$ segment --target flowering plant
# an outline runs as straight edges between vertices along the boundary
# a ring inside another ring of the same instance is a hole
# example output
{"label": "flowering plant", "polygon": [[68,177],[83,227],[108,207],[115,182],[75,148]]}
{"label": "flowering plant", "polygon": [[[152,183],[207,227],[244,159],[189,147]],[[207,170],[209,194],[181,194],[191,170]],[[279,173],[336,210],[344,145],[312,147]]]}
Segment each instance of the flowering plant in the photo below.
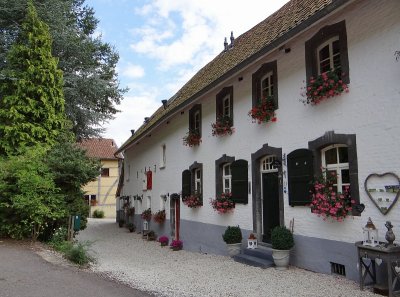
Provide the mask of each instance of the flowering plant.
{"label": "flowering plant", "polygon": [[184,137],[183,138],[183,145],[191,147],[199,145],[201,142],[201,137],[199,131],[195,130],[189,130],[186,136]]}
{"label": "flowering plant", "polygon": [[165,222],[166,218],[166,214],[165,210],[161,210],[157,212],[153,215],[153,220],[158,223],[161,224],[163,224]]}
{"label": "flowering plant", "polygon": [[232,134],[235,130],[232,126],[232,118],[228,116],[221,116],[217,118],[216,122],[211,124],[212,128],[212,136],[219,136],[232,135]]}
{"label": "flowering plant", "polygon": [[259,124],[266,123],[270,121],[272,122],[276,122],[277,120],[275,112],[275,106],[274,101],[272,96],[267,96],[269,97],[264,98],[255,106],[248,112],[248,114],[253,120],[253,122],[257,122]]}
{"label": "flowering plant", "polygon": [[160,242],[161,246],[167,246],[169,242],[169,238],[167,236],[163,235],[164,236],[159,237],[158,241]]}
{"label": "flowering plant", "polygon": [[312,199],[310,206],[311,212],[323,217],[324,219],[331,218],[340,222],[347,216],[352,209],[352,205],[356,202],[350,198],[349,187],[345,187],[344,193],[337,192],[334,186],[337,180],[336,172],[329,172],[325,171],[322,176],[322,177],[315,181],[311,197]]}
{"label": "flowering plant", "polygon": [[304,98],[300,100],[305,104],[318,105],[322,100],[339,95],[344,92],[349,92],[348,86],[343,82],[342,77],[345,73],[340,73],[336,70],[332,70],[325,72],[315,78],[311,77],[306,87],[306,91],[302,95]]}
{"label": "flowering plant", "polygon": [[187,196],[182,199],[183,203],[187,206],[191,208],[194,208],[202,206],[203,204],[201,196],[198,194],[192,194],[194,195]]}
{"label": "flowering plant", "polygon": [[172,249],[177,250],[181,250],[183,247],[183,242],[180,240],[172,240],[171,245],[170,245]]}
{"label": "flowering plant", "polygon": [[223,214],[232,211],[235,207],[235,203],[232,199],[232,194],[230,193],[222,193],[220,197],[216,197],[216,199],[210,199],[210,203],[214,210],[216,210],[219,214]]}
{"label": "flowering plant", "polygon": [[150,221],[152,216],[151,209],[149,208],[145,210],[144,210],[141,215],[141,217],[143,220]]}

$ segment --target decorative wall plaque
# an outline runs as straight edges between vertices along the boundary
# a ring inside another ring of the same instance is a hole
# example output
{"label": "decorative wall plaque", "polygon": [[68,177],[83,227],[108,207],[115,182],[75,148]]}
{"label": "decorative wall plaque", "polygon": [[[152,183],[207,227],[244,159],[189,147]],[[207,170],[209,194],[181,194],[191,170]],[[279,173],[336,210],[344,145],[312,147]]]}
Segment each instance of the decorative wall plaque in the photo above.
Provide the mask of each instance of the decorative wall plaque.
{"label": "decorative wall plaque", "polygon": [[370,174],[366,179],[364,184],[365,190],[370,198],[374,204],[380,211],[384,216],[390,211],[397,201],[399,197],[400,193],[400,179],[396,174],[387,172],[389,173],[377,174]]}

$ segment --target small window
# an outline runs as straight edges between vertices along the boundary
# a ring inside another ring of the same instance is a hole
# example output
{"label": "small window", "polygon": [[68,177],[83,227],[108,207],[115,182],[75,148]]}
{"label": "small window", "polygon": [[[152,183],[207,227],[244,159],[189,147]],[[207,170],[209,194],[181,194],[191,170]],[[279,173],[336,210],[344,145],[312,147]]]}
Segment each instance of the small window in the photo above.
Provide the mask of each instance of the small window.
{"label": "small window", "polygon": [[231,85],[230,87],[226,87],[221,90],[216,96],[216,119],[218,120],[225,119],[229,119],[230,125],[233,126],[233,88]]}
{"label": "small window", "polygon": [[164,143],[161,147],[161,156],[160,165],[160,169],[165,168],[166,164],[166,146]]}
{"label": "small window", "polygon": [[229,163],[224,165],[223,166],[223,173],[222,178],[223,192],[226,193],[231,193],[232,191],[232,181],[231,168],[231,164]]}
{"label": "small window", "polygon": [[274,105],[277,110],[278,106],[278,91],[277,68],[277,61],[272,62],[263,64],[252,76],[252,106],[254,107],[262,101],[269,97],[273,98]]}
{"label": "small window", "polygon": [[109,177],[109,168],[101,168],[101,177]]}
{"label": "small window", "polygon": [[325,148],[321,151],[322,158],[322,166],[326,169],[328,174],[333,173],[337,176],[337,181],[334,185],[336,191],[344,193],[346,187],[349,188],[350,186],[349,164],[348,159],[348,150],[347,146],[343,145],[332,145]]}
{"label": "small window", "polygon": [[198,104],[193,107],[193,108],[189,110],[189,132],[192,133],[198,134],[201,138],[201,123],[202,119],[201,118],[201,106],[202,105]]}
{"label": "small window", "polygon": [[349,73],[349,68],[348,55],[346,25],[344,21],[331,25],[325,26],[320,30],[310,39],[305,43],[306,59],[306,67],[307,81],[309,81],[311,77],[315,77],[327,71],[334,70],[340,75],[343,73],[342,79],[346,84],[350,84]]}

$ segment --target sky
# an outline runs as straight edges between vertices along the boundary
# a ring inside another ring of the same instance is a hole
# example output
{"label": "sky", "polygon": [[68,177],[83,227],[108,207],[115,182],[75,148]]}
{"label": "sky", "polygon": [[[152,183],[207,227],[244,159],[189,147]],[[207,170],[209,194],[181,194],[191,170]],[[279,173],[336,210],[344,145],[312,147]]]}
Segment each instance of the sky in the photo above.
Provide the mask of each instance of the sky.
{"label": "sky", "polygon": [[137,130],[143,123],[145,117],[149,117],[162,105],[161,100],[170,98],[199,70],[220,53],[223,49],[224,37],[229,38],[232,31],[235,38],[247,31],[266,18],[285,4],[288,0],[248,0],[244,2],[228,0],[86,0],[85,4],[94,8],[96,17],[99,21],[96,33],[103,41],[111,44],[119,54],[120,58],[117,68],[120,87],[129,89],[121,103],[117,107],[121,112],[116,115],[114,119],[103,126],[107,129],[102,137],[114,139],[119,147],[131,136],[131,129]]}

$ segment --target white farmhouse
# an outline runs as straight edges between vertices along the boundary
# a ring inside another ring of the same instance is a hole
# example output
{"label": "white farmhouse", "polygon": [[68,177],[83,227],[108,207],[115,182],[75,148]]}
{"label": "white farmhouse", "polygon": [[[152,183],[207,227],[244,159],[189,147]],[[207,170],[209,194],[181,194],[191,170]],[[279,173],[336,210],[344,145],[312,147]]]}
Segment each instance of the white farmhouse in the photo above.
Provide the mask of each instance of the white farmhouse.
{"label": "white farmhouse", "polygon": [[[364,239],[362,230],[370,216],[379,232],[380,240],[385,241],[385,221],[392,221],[397,241],[400,237],[400,202],[396,201],[399,191],[400,159],[400,83],[400,62],[396,61],[395,51],[400,50],[400,0],[292,0],[272,15],[242,35],[227,42],[220,54],[197,73],[171,98],[162,105],[117,151],[124,154],[124,171],[117,204],[119,210],[127,200],[136,210],[135,221],[140,230],[142,226],[140,215],[143,210],[150,208],[153,213],[165,209],[168,218],[164,226],[151,221],[149,228],[158,234],[181,239],[185,249],[205,253],[226,254],[226,248],[221,235],[228,226],[240,226],[244,236],[244,248],[248,234],[255,233],[261,245],[270,243],[270,230],[279,224],[289,227],[294,231],[295,245],[291,257],[291,264],[322,273],[338,272],[352,279],[357,279],[357,259],[355,242]],[[332,187],[343,194],[348,188],[353,204],[348,216],[342,219],[338,212],[339,205],[321,211],[340,218],[335,220],[312,213],[310,208],[313,177],[322,175],[321,167],[338,176]],[[221,214],[214,210],[209,200],[230,192],[236,204],[232,211]],[[201,198],[202,206],[190,208],[182,202],[189,195]],[[248,114],[253,109],[253,113],[259,112],[260,124]],[[184,145],[183,139],[190,131],[192,138],[187,139],[193,146]],[[214,133],[226,135],[213,135],[212,125],[219,124]]]}

